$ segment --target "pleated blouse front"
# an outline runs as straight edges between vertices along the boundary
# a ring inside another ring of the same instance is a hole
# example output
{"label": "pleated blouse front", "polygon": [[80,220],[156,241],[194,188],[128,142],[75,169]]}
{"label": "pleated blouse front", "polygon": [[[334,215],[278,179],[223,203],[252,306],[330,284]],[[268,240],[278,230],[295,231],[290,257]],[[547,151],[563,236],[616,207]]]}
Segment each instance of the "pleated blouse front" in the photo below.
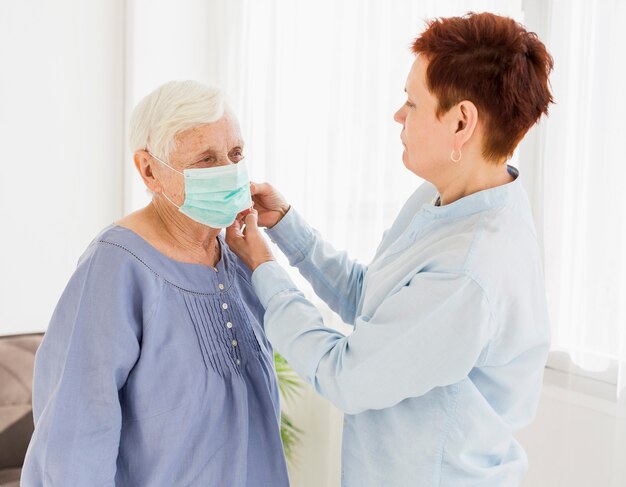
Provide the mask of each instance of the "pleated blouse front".
{"label": "pleated blouse front", "polygon": [[263,331],[263,310],[250,284],[250,274],[219,236],[222,252],[217,268],[179,262],[166,257],[133,232],[117,225],[106,228],[86,250],[58,305],[36,359],[34,390],[35,434],[29,448],[23,480],[37,482],[51,476],[64,485],[169,486],[286,486],[288,482],[279,429],[279,398],[272,351]]}

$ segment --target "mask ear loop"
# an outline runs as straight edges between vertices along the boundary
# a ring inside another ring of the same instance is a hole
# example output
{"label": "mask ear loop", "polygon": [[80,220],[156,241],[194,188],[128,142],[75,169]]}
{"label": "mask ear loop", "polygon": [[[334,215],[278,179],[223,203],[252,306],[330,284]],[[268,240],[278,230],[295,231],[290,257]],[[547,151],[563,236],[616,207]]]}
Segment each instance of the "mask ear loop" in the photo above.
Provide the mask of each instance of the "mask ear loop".
{"label": "mask ear loop", "polygon": [[[165,162],[153,154],[148,150],[146,149],[147,152],[156,160],[162,164],[166,167],[175,172],[184,176],[184,173],[179,171],[175,169]],[[160,194],[162,194],[168,202],[169,202],[178,209],[180,210],[181,206],[179,206],[172,201],[165,193],[163,190]]]}
{"label": "mask ear loop", "polygon": [[156,156],[146,149],[146,150],[151,156],[152,157],[165,166],[171,170],[175,172],[184,176],[184,173],[177,170],[172,167],[167,163]]}
{"label": "mask ear loop", "polygon": [[163,191],[159,194],[162,194],[168,202],[169,202],[178,209],[180,210],[181,207],[177,205],[166,195],[164,191]]}

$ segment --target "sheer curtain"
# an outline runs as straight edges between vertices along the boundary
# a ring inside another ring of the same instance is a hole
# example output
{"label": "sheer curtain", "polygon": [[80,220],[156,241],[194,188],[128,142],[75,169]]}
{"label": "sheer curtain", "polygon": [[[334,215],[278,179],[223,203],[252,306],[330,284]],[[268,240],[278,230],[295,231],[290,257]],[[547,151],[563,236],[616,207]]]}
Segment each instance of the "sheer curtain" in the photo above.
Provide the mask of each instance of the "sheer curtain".
{"label": "sheer curtain", "polygon": [[[595,379],[610,389],[622,416],[626,411],[626,204],[622,185],[626,177],[624,148],[626,96],[623,86],[626,72],[622,30],[626,22],[626,3],[619,0],[390,0],[174,0],[56,1],[53,6],[40,0],[2,1],[0,20],[0,60],[8,76],[0,77],[0,131],[6,135],[4,176],[0,181],[0,215],[9,236],[2,241],[0,295],[0,334],[43,329],[79,255],[100,228],[149,201],[124,142],[123,132],[131,109],[142,96],[166,80],[192,78],[223,87],[240,118],[253,178],[273,182],[305,217],[339,248],[349,248],[353,256],[367,262],[399,207],[420,181],[403,168],[400,158],[399,127],[391,118],[402,101],[405,78],[412,60],[408,47],[428,18],[486,10],[514,17],[540,33],[556,60],[552,82],[557,102],[547,120],[531,131],[520,151],[519,161],[544,245],[546,276],[555,347],[552,366]],[[288,405],[305,433],[298,464],[292,470],[293,486],[338,486],[341,415],[308,389],[297,403]],[[31,171],[28,199],[23,194],[24,167]],[[338,319],[320,304],[329,324],[340,327]],[[311,290],[298,279],[310,297]]]}
{"label": "sheer curtain", "polygon": [[[421,181],[403,167],[401,160],[400,126],[393,121],[393,113],[404,101],[404,82],[413,59],[408,45],[423,27],[423,20],[436,16],[462,14],[470,10],[489,10],[521,18],[520,1],[401,1],[387,2],[354,0],[334,1],[221,1],[211,2],[185,1],[176,3],[176,21],[171,20],[170,2],[133,1],[133,63],[131,105],[151,88],[168,79],[192,75],[225,88],[239,117],[246,142],[247,159],[254,179],[271,181],[317,227],[338,247],[350,249],[354,256],[365,261],[370,259],[380,236],[404,201]],[[143,203],[143,189],[139,179],[130,174],[132,182],[127,209]],[[151,75],[141,71],[142,58],[146,56],[155,59]],[[163,44],[174,59],[159,52]],[[193,43],[197,41],[208,43],[201,49]],[[195,60],[188,50],[199,54]],[[181,65],[181,58],[190,65]]]}
{"label": "sheer curtain", "polygon": [[[271,181],[303,215],[337,247],[349,249],[353,257],[369,262],[382,235],[407,197],[422,182],[403,167],[401,159],[400,126],[393,121],[393,113],[404,101],[404,85],[413,57],[408,49],[411,41],[424,28],[424,20],[438,16],[461,15],[471,10],[496,12],[522,20],[520,0],[494,1],[431,1],[393,0],[291,1],[225,0],[210,2],[187,0],[176,2],[137,0],[131,3],[129,37],[131,45],[129,107],[154,86],[173,78],[192,77],[224,87],[239,118],[246,143],[247,158],[253,179]],[[301,487],[338,486],[342,415],[308,388],[299,400],[286,405],[306,437],[297,453],[299,460],[291,469],[292,484]],[[129,171],[127,187],[127,212],[147,201],[141,182]],[[341,321],[318,301],[329,325],[342,328]],[[315,299],[307,284],[294,272],[294,277],[311,299]]]}
{"label": "sheer curtain", "polygon": [[557,104],[551,110],[551,115],[543,125],[544,134],[540,143],[539,170],[543,184],[541,214],[537,215],[542,224],[548,297],[553,328],[553,349],[563,355],[555,354],[550,363],[557,368],[565,368],[575,375],[591,377],[615,386],[613,399],[619,398],[618,415],[626,414],[626,233],[626,202],[623,185],[626,178],[626,157],[624,153],[626,98],[624,83],[626,76],[626,58],[623,54],[623,27],[626,23],[626,3],[618,1],[574,1],[554,0],[551,4],[546,43],[555,59],[555,69],[551,79]]}

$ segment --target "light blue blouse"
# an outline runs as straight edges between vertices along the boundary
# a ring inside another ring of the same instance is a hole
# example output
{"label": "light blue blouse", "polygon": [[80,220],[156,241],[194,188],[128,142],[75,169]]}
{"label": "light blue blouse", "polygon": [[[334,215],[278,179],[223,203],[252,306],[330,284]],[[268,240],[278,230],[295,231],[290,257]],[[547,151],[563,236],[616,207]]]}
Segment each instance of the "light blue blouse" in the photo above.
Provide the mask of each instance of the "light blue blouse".
{"label": "light blue blouse", "polygon": [[87,249],[58,304],[36,357],[33,394],[35,431],[27,453],[22,476],[22,486],[108,486],[127,487],[158,486],[245,487],[288,486],[288,481],[279,428],[279,396],[273,362],[273,353],[262,328],[262,309],[250,283],[250,274],[220,237],[223,252],[216,269],[201,265],[181,263],[167,258],[132,231],[113,225],[102,232]]}
{"label": "light blue blouse", "polygon": [[329,246],[293,209],[268,233],[290,260],[312,284],[317,294],[348,323],[355,325],[349,337],[324,326],[321,315],[296,288],[284,270],[273,261],[257,267],[251,279],[265,309],[265,329],[270,340],[296,370],[321,393],[345,413],[342,461],[344,487],[518,486],[527,468],[527,457],[512,433],[528,424],[536,413],[550,337],[541,260],[529,203],[518,178],[511,183],[467,196],[449,205],[435,207],[436,190],[426,182],[408,200],[390,229],[386,232],[370,266],[361,265]]}

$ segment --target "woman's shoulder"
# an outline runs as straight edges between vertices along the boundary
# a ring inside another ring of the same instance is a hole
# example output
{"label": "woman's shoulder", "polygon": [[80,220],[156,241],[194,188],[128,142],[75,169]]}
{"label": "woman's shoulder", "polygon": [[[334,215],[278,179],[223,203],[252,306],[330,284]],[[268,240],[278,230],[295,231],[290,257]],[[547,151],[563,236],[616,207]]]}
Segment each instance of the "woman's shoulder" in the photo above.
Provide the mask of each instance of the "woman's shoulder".
{"label": "woman's shoulder", "polygon": [[[120,229],[111,224],[98,233],[78,260],[78,264],[68,281],[57,305],[57,310],[87,310],[95,316],[101,311],[108,315],[128,312],[127,316],[135,315],[133,311],[147,306],[151,308],[158,299],[162,285],[158,278],[135,257],[124,248],[124,240],[118,235]],[[54,312],[53,321],[63,317],[63,313]]]}
{"label": "woman's shoulder", "polygon": [[96,257],[106,258],[112,262],[133,261],[131,260],[142,261],[137,254],[137,245],[130,229],[115,224],[111,224],[103,229],[94,237],[81,257],[81,260],[88,259],[92,259]]}
{"label": "woman's shoulder", "polygon": [[498,276],[516,266],[534,264],[539,257],[537,237],[533,225],[528,223],[528,218],[516,208],[509,205],[502,205],[467,215],[461,218],[437,220],[419,240],[424,252],[430,252],[430,260],[435,268],[452,269],[488,280],[489,276]]}
{"label": "woman's shoulder", "polygon": [[83,274],[91,279],[101,279],[106,276],[107,280],[114,279],[128,283],[137,284],[138,281],[150,276],[155,277],[157,273],[142,256],[141,250],[135,241],[137,237],[133,236],[131,231],[112,223],[103,229],[95,236],[79,259],[76,271],[77,275]]}
{"label": "woman's shoulder", "polygon": [[250,277],[236,257],[227,247],[223,238],[219,237],[221,243],[224,247],[223,259],[218,264],[216,268],[202,264],[179,261],[164,254],[142,235],[131,229],[119,224],[113,224],[102,230],[93,240],[80,261],[96,258],[100,261],[105,262],[113,268],[131,270],[138,275],[153,276],[172,289],[178,292],[205,295],[212,295],[218,292],[220,282],[225,285],[235,279],[248,283]]}

